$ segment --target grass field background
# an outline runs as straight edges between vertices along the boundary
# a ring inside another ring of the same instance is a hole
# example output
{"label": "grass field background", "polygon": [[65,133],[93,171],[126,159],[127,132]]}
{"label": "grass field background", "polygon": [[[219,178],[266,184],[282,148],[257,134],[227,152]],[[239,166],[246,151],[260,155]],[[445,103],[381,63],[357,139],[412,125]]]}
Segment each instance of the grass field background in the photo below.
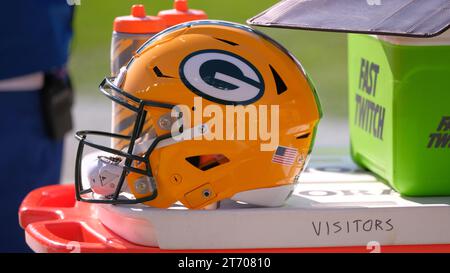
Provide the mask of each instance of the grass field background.
{"label": "grass field background", "polygon": [[[96,0],[80,0],[81,5],[76,6],[74,27],[75,29],[70,66],[78,96],[85,96],[100,97],[97,87],[104,76],[109,74],[109,55],[113,20],[117,16],[128,15],[132,4],[141,3],[145,5],[148,14],[154,15],[160,10],[172,8],[172,0],[145,0],[137,1],[115,0],[106,1]],[[320,96],[325,116],[330,115],[334,117],[344,117],[347,111],[346,86],[347,73],[346,66],[346,35],[329,33],[282,29],[258,28],[282,44],[294,54],[300,60],[315,83]],[[268,8],[279,1],[273,0],[189,0],[190,8],[203,9],[211,19],[218,19],[243,23],[249,18]]]}

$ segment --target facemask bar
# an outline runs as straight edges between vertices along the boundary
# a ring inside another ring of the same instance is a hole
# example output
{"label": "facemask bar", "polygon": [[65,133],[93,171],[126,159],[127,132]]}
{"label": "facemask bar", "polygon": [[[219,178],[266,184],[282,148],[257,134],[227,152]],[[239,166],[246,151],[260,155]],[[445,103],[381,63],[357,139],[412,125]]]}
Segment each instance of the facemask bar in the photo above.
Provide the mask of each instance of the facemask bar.
{"label": "facemask bar", "polygon": [[[157,136],[143,156],[133,154],[135,143],[140,136],[147,113],[143,108],[147,106],[165,108],[171,110],[175,105],[164,103],[139,99],[126,92],[115,85],[113,77],[106,77],[99,86],[100,91],[110,99],[137,114],[133,131],[131,136],[123,135],[100,131],[80,131],[76,132],[76,137],[79,141],[75,170],[75,177],[76,199],[80,201],[95,203],[120,204],[132,204],[141,203],[153,200],[157,197],[157,188],[151,168],[149,159],[152,152],[160,141],[171,137],[171,133],[159,136]],[[83,150],[86,145],[101,151],[116,155],[125,159],[125,163],[117,186],[111,199],[88,199],[81,196],[92,192],[92,189],[83,189],[82,178],[82,168]],[[142,174],[149,177],[152,190],[152,194],[146,197],[133,199],[118,199],[125,179],[130,172]],[[127,152],[96,144],[86,139],[88,135],[95,135],[118,139],[125,139],[129,141],[129,144]],[[133,162],[144,163],[145,170],[132,167]],[[113,91],[117,93],[117,95],[113,94]]]}

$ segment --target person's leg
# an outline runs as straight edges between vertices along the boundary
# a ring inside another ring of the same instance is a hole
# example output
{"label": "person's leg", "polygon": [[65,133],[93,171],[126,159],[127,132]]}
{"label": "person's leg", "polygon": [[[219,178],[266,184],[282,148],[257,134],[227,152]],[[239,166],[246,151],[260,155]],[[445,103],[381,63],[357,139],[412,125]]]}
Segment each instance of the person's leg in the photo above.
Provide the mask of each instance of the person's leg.
{"label": "person's leg", "polygon": [[59,183],[63,148],[63,142],[50,140],[45,133],[40,104],[39,92],[35,91],[28,92],[0,92],[0,143],[2,144],[0,156],[0,219],[1,223],[0,238],[0,252],[30,252],[25,242],[24,232],[18,224],[18,209],[24,197],[33,189],[46,185]]}

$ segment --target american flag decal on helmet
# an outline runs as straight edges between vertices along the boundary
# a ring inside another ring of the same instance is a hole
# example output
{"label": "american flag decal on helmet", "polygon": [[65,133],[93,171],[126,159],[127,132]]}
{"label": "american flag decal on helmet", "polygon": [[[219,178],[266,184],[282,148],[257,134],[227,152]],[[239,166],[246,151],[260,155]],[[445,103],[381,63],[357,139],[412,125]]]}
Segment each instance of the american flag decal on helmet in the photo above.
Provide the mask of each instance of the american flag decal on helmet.
{"label": "american flag decal on helmet", "polygon": [[298,152],[296,148],[286,147],[282,146],[278,146],[272,158],[272,162],[284,165],[288,165],[289,166],[293,165],[298,154]]}

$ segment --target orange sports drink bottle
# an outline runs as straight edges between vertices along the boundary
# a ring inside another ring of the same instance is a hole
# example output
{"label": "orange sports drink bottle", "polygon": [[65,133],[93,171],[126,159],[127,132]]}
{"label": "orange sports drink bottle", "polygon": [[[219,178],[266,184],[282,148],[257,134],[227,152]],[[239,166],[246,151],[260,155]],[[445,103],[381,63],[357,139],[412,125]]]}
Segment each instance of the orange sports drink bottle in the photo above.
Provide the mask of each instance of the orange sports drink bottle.
{"label": "orange sports drink bottle", "polygon": [[[189,9],[188,4],[186,0],[174,0],[174,9],[159,12],[157,16],[147,16],[143,5],[133,5],[131,9],[131,15],[116,17],[114,21],[114,29],[112,37],[111,52],[111,74],[114,78],[118,76],[121,68],[126,65],[140,47],[149,39],[159,32],[168,27],[185,22],[196,20],[207,19],[205,11]],[[131,133],[129,125],[127,121],[135,119],[135,113],[114,102],[112,104],[112,132],[124,135],[130,135]],[[128,143],[123,140],[112,140],[112,147],[120,149],[126,147]],[[116,119],[119,119],[118,123]]]}
{"label": "orange sports drink bottle", "polygon": [[[114,21],[111,48],[111,76],[118,77],[121,68],[127,65],[127,64],[139,48],[149,39],[159,32],[165,29],[166,25],[160,17],[146,15],[144,5],[133,5],[131,8],[131,15],[116,17]],[[132,118],[136,114],[117,103],[113,102],[112,105],[112,132],[120,134],[129,135],[130,133],[127,125],[125,121]],[[128,143],[115,139],[110,144],[114,147],[126,147]],[[119,126],[114,126],[117,118],[124,121],[115,124],[119,124]]]}
{"label": "orange sports drink bottle", "polygon": [[133,5],[131,9],[131,15],[116,17],[114,21],[114,29],[112,37],[111,54],[111,72],[112,76],[117,76],[121,67],[127,64],[138,48],[147,40],[159,32],[165,29],[166,25],[160,17],[146,15],[145,9],[143,5]]}

